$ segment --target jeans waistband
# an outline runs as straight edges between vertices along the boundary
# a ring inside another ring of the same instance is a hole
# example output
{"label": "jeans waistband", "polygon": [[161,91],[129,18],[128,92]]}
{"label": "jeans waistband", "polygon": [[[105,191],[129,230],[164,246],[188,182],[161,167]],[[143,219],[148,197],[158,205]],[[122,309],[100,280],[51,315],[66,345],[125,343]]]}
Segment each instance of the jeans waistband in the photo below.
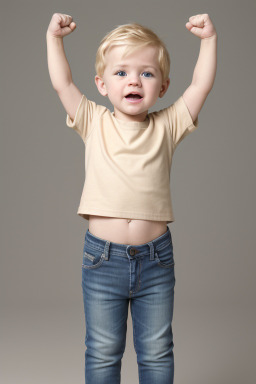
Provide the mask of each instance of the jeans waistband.
{"label": "jeans waistband", "polygon": [[135,258],[141,255],[150,253],[150,259],[153,260],[155,251],[160,250],[169,244],[172,245],[172,238],[171,231],[167,225],[167,229],[165,233],[149,242],[139,245],[121,244],[105,240],[94,235],[87,229],[85,236],[85,240],[86,244],[90,247],[101,251],[105,254],[105,258],[108,259],[109,255],[109,252],[125,257],[131,258]]}

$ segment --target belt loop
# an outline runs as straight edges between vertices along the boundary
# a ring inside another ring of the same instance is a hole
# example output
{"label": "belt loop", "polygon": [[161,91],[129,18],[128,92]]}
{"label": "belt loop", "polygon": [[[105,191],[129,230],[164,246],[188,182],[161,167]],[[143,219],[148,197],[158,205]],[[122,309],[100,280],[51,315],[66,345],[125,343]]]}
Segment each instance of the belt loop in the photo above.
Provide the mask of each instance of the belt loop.
{"label": "belt loop", "polygon": [[105,260],[109,260],[109,253],[110,241],[106,241],[104,249],[104,256]]}
{"label": "belt loop", "polygon": [[148,244],[150,248],[150,261],[154,260],[154,244],[151,242],[148,243]]}

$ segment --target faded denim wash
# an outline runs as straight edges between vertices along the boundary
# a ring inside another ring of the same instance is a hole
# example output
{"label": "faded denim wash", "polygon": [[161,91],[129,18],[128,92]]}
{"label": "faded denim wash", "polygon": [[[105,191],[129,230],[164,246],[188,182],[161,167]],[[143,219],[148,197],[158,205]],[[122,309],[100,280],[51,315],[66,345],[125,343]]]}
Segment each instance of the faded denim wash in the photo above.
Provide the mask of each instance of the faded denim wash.
{"label": "faded denim wash", "polygon": [[111,242],[95,236],[87,230],[84,241],[82,268],[82,287],[86,328],[85,345],[85,384],[121,384],[121,360],[125,349],[129,301],[133,327],[133,341],[137,356],[139,384],[173,384],[174,376],[174,363],[172,322],[173,316],[175,276],[172,238],[169,226],[163,235],[147,243],[136,246]]}

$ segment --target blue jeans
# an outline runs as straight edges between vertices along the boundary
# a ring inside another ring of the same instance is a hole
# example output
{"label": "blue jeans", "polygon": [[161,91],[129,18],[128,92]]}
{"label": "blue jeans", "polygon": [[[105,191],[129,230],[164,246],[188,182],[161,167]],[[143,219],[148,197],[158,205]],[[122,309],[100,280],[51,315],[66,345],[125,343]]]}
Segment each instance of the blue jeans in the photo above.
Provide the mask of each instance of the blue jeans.
{"label": "blue jeans", "polygon": [[174,372],[174,364],[172,323],[173,315],[175,278],[173,248],[171,233],[167,225],[167,230],[164,234],[149,242],[136,246],[111,242],[94,236],[87,230],[84,241],[82,271],[82,287],[86,328],[85,345],[85,384],[120,384],[121,372],[121,360],[125,349],[129,301],[133,326],[133,338],[134,346],[137,356],[139,379],[139,384],[173,384]]}

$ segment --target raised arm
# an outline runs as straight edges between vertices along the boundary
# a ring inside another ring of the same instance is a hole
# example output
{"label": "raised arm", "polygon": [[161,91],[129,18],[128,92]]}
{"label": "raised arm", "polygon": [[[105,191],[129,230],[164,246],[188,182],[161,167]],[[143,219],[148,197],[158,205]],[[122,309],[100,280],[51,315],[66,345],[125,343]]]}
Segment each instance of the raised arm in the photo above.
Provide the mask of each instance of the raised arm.
{"label": "raised arm", "polygon": [[71,70],[66,57],[64,50],[63,37],[71,33],[76,27],[75,23],[72,20],[71,16],[58,13],[55,13],[52,17],[46,34],[48,67],[51,81],[54,89],[55,89],[66,111],[73,121],[78,106],[83,95],[73,82],[72,77]]}
{"label": "raised arm", "polygon": [[194,71],[192,81],[190,85],[182,95],[194,122],[198,115],[209,93],[213,86],[216,74],[217,62],[217,34],[214,26],[207,13],[190,17],[186,26],[192,33],[201,38],[201,43],[199,55]]}

